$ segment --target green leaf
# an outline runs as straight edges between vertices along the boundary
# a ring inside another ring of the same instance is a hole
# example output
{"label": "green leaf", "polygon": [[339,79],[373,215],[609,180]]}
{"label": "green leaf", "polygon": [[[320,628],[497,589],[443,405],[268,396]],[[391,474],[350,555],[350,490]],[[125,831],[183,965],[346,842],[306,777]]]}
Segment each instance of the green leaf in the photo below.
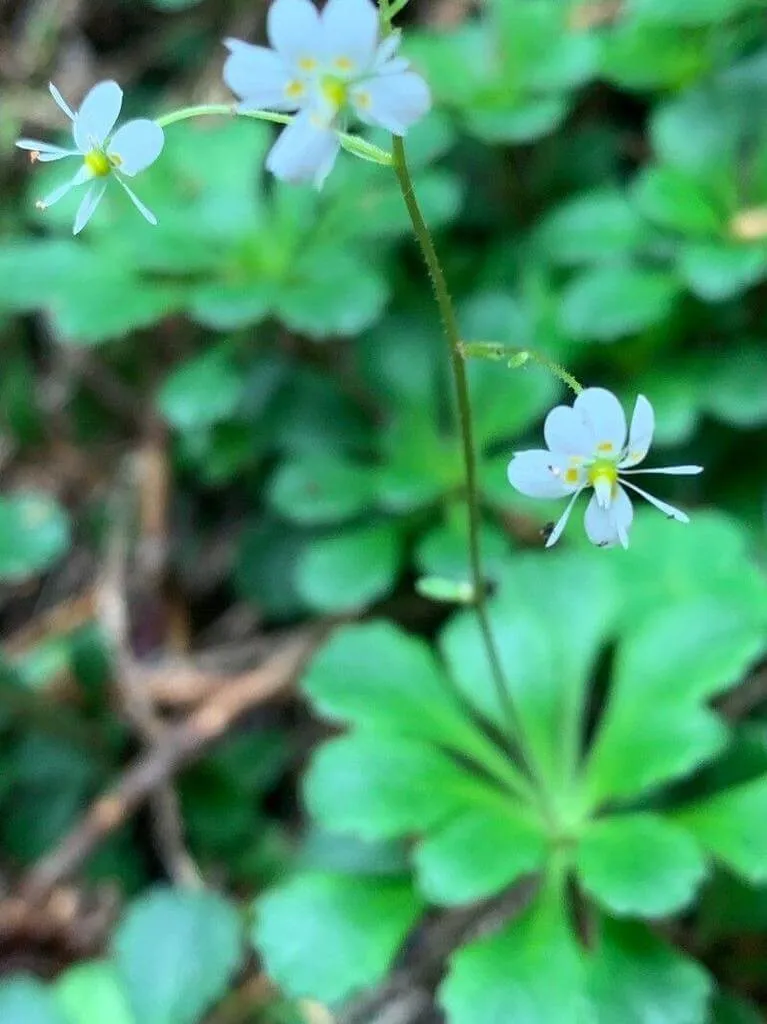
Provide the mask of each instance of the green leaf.
{"label": "green leaf", "polygon": [[133,1024],[136,1020],[131,1013],[123,990],[113,964],[108,961],[93,961],[79,964],[69,969],[57,979],[54,989],[56,1001],[64,1014],[68,1024],[94,1024],[99,1021],[105,1024]]}
{"label": "green leaf", "polygon": [[567,100],[563,97],[547,97],[539,99],[532,99],[517,106],[506,109],[494,109],[489,106],[484,109],[477,107],[466,110],[466,120],[468,129],[486,143],[497,145],[505,143],[519,144],[532,142],[553,131],[565,120],[569,111]]}
{"label": "green leaf", "polygon": [[[628,634],[617,660],[612,693],[590,757],[586,787],[597,802],[607,796],[628,796],[688,772],[716,754],[726,735],[723,725],[700,707],[702,702],[736,684],[744,671],[764,648],[765,623],[736,604],[730,604],[721,598],[701,596],[650,614]],[[673,722],[681,729],[675,740],[670,728]],[[641,731],[636,729],[637,720],[643,723]]]}
{"label": "green leaf", "polygon": [[[725,423],[742,428],[749,428],[767,421],[767,357],[762,347],[749,347],[744,345],[729,353],[726,360],[718,359],[702,366],[702,404],[711,414]],[[706,386],[712,380],[715,373],[715,386]]]}
{"label": "green leaf", "polygon": [[369,511],[374,501],[374,477],[369,467],[342,461],[331,455],[318,455],[282,464],[272,479],[269,489],[269,499],[273,507],[285,518],[297,523],[316,525],[330,525]]}
{"label": "green leaf", "polygon": [[508,777],[509,763],[506,755],[485,738],[458,701],[449,681],[426,644],[385,622],[370,622],[339,629],[311,663],[302,686],[320,712],[330,718],[410,738],[433,741],[475,758],[502,778]]}
{"label": "green leaf", "polygon": [[238,594],[257,609],[276,619],[292,619],[305,610],[305,604],[298,593],[295,584],[295,571],[299,556],[309,539],[305,533],[287,528],[285,523],[268,521],[256,521],[243,531],[235,557],[234,580]]}
{"label": "green leaf", "polygon": [[713,758],[721,751],[728,741],[728,731],[713,712],[683,703],[669,703],[660,708],[647,707],[638,728],[635,705],[625,712],[608,713],[607,721],[598,735],[589,757],[584,787],[589,804],[596,807],[609,798],[633,798],[658,785],[682,777]]}
{"label": "green leaf", "polygon": [[754,6],[753,0],[631,0],[631,13],[638,19],[654,22],[685,26],[717,24],[733,18]]}
{"label": "green leaf", "polygon": [[308,252],[275,297],[277,314],[290,329],[317,339],[325,338],[333,334],[354,335],[374,325],[382,314],[388,298],[388,287],[383,277],[368,263],[342,250],[314,248]]}
{"label": "green leaf", "polygon": [[[622,618],[625,623],[635,624],[648,615],[654,616],[659,608],[700,599],[708,594],[740,609],[749,622],[757,618],[767,623],[767,582],[749,553],[749,538],[744,526],[722,513],[709,510],[697,510],[690,523],[678,529],[653,509],[637,510],[632,530],[631,548],[613,566],[620,581],[623,600]],[[652,559],[647,558],[647,551],[652,551]]]}
{"label": "green leaf", "polygon": [[635,253],[647,242],[648,230],[633,205],[624,194],[614,189],[603,189],[578,196],[548,215],[539,226],[538,240],[547,256],[554,262],[568,266],[592,263],[607,263],[623,256]]}
{"label": "green leaf", "polygon": [[134,331],[150,326],[179,310],[183,303],[183,293],[179,287],[152,282],[131,273],[131,268],[112,263],[113,254],[107,252],[94,257],[93,263],[67,281],[66,287],[58,290],[51,305],[58,333],[63,342],[75,345],[94,345],[123,337]]}
{"label": "green leaf", "polygon": [[[415,555],[417,565],[424,572],[459,582],[470,580],[470,569],[468,531],[464,521],[466,517],[462,514],[449,517],[447,522],[431,530],[418,543]],[[507,563],[511,544],[507,535],[492,523],[482,522],[480,532],[480,541],[485,572],[489,579],[493,579]]]}
{"label": "green leaf", "polygon": [[603,52],[602,71],[607,79],[629,90],[647,90],[666,87],[680,89],[694,81],[710,70],[715,42],[692,32],[682,33],[672,26],[650,24],[623,18],[610,33]]}
{"label": "green leaf", "polygon": [[605,919],[602,923],[596,949],[588,967],[588,993],[591,1013],[588,1017],[589,1024],[699,1024],[704,1024],[711,985],[709,978],[702,967],[671,949],[643,925]]}
{"label": "green leaf", "polygon": [[698,385],[684,365],[678,365],[673,361],[666,360],[659,364],[650,366],[645,373],[636,378],[636,394],[652,395],[652,404],[655,411],[656,423],[654,442],[661,446],[684,444],[690,441],[694,434],[700,418]]}
{"label": "green leaf", "polygon": [[421,832],[451,819],[467,807],[502,800],[500,791],[489,787],[478,774],[473,774],[437,748],[422,742],[393,735],[379,735],[363,729],[324,745],[315,756],[306,783],[307,804],[313,816],[329,831],[354,834],[364,839],[387,839],[413,832]]}
{"label": "green leaf", "polygon": [[734,243],[721,242],[716,244],[685,246],[680,253],[679,272],[692,292],[700,298],[709,302],[719,302],[736,297],[767,275],[767,251],[760,247]]}
{"label": "green leaf", "polygon": [[[618,607],[609,564],[563,551],[517,558],[500,579],[499,591],[488,607],[502,668],[530,742],[543,769],[557,786],[580,745],[580,726],[592,670],[598,651],[611,632]],[[486,648],[473,610],[458,613],[442,632],[441,645],[456,685],[469,705],[505,731],[508,726],[487,659]]]}
{"label": "green leaf", "polygon": [[309,606],[319,611],[328,612],[348,611],[363,607],[384,596],[395,584],[401,558],[401,547],[399,534],[394,524],[383,524],[346,531],[339,535],[313,541],[300,555],[296,571],[296,588]]}
{"label": "green leaf", "polygon": [[548,840],[540,824],[529,813],[507,801],[503,803],[497,800],[497,806],[490,808],[459,809],[453,818],[419,844],[414,859],[421,889],[430,901],[447,906],[471,902],[494,895],[517,880],[521,875],[541,869],[544,865],[548,849]]}
{"label": "green leaf", "polygon": [[341,627],[311,662],[303,683],[303,689],[322,713],[334,719],[361,725],[377,724],[388,730],[401,730],[403,735],[440,741],[449,738],[453,731],[463,734],[463,716],[446,678],[426,643],[383,621]]}
{"label": "green leaf", "polygon": [[767,776],[716,794],[678,812],[674,818],[692,833],[701,844],[733,871],[754,884],[767,882]]}
{"label": "green leaf", "polygon": [[242,957],[242,932],[238,914],[228,902],[211,892],[187,892],[157,889],[146,894],[131,905],[115,933],[113,946],[115,962],[134,1016],[142,1024],[196,1024],[224,993]]}
{"label": "green leaf", "polygon": [[594,269],[579,276],[566,287],[562,295],[561,316],[563,329],[577,340],[609,342],[639,332],[664,320],[669,316],[678,293],[678,286],[671,274],[625,266]]}
{"label": "green leaf", "polygon": [[703,597],[663,609],[648,617],[629,633],[620,649],[613,688],[613,702],[630,707],[641,717],[644,708],[684,702],[699,702],[724,692],[739,682],[743,674],[764,650],[765,623],[719,598]]}
{"label": "green leaf", "polygon": [[[356,166],[350,175],[333,174],[328,186],[337,200],[323,218],[323,233],[336,241],[340,238],[375,240],[381,241],[401,238],[411,230],[411,224],[394,175],[377,169],[373,171]],[[462,202],[462,188],[459,180],[453,173],[440,170],[414,172],[414,185],[424,217],[432,230],[455,219],[460,210]],[[411,158],[408,165],[414,171],[413,163]]]}
{"label": "green leaf", "polygon": [[159,410],[169,423],[178,430],[187,431],[208,427],[232,417],[242,400],[245,388],[245,375],[237,370],[223,350],[214,348],[186,361],[174,370],[160,389],[157,400]]}
{"label": "green leaf", "polygon": [[726,226],[726,211],[719,210],[695,176],[676,167],[650,167],[641,174],[634,187],[634,196],[639,210],[649,219],[662,227],[679,232],[687,236],[708,237],[719,235]]}
{"label": "green leaf", "polygon": [[684,830],[660,817],[650,814],[625,814],[590,822],[578,845],[576,864],[581,883],[588,893],[608,910],[617,915],[633,915],[651,918],[664,916],[680,910],[691,902],[706,873],[706,862],[698,846]]}
{"label": "green leaf", "polygon": [[0,580],[16,582],[44,571],[52,566],[68,549],[70,541],[70,529],[68,517],[57,503],[47,495],[30,492],[19,492],[0,498]]}
{"label": "green leaf", "polygon": [[650,125],[651,144],[659,159],[668,164],[692,174],[704,176],[736,159],[742,142],[742,128],[744,121],[752,122],[750,103],[713,83],[709,86],[685,91],[672,100],[655,108]]}
{"label": "green leaf", "polygon": [[376,484],[378,503],[384,508],[399,515],[438,502],[443,495],[459,487],[464,475],[460,452],[453,439],[446,438],[437,431],[437,416],[426,418],[423,411],[408,410],[391,423],[382,438],[383,454],[386,462],[378,468]]}
{"label": "green leaf", "polygon": [[61,839],[84,810],[102,769],[92,755],[69,742],[35,730],[27,730],[16,739],[12,752],[4,762],[3,773],[13,784],[0,816],[0,843],[10,856],[26,864],[41,856]]}
{"label": "green leaf", "polygon": [[66,1018],[61,1014],[48,990],[39,981],[20,975],[16,975],[0,980],[0,1020],[5,1024],[69,1024]]}
{"label": "green leaf", "polygon": [[499,932],[465,946],[452,956],[450,972],[440,991],[440,999],[452,1024],[564,1024],[582,1024],[582,967],[577,949],[565,918],[563,902],[559,895],[544,893],[519,919],[505,923]]}
{"label": "green leaf", "polygon": [[339,1002],[356,990],[376,984],[385,976],[395,955],[423,910],[423,904],[407,881],[390,878],[369,879],[325,874],[303,874],[269,893],[256,904],[256,922],[253,932],[253,943],[264,958],[268,972],[285,991],[296,997],[311,997],[327,1003]]}
{"label": "green leaf", "polygon": [[74,240],[13,240],[6,241],[0,248],[0,312],[20,313],[33,311],[45,307],[59,290],[67,287],[68,282],[76,277],[88,264],[88,256]]}
{"label": "green leaf", "polygon": [[188,306],[190,315],[196,322],[219,331],[229,330],[259,324],[271,313],[273,302],[273,283],[254,275],[242,281],[217,280],[199,285],[191,293]]}

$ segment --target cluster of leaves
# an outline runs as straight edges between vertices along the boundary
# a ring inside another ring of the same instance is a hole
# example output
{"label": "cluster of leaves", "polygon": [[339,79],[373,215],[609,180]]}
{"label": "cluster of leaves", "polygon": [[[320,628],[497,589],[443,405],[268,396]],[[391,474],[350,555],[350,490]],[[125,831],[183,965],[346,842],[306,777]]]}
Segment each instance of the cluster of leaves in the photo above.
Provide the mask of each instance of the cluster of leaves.
{"label": "cluster of leaves", "polygon": [[226,900],[210,893],[182,893],[156,888],[135,901],[117,927],[108,959],[80,963],[64,972],[48,987],[30,977],[18,976],[0,983],[0,1017],[12,1024],[93,1024],[94,1020],[118,1024],[196,1024],[224,994],[243,957],[243,927],[237,912]]}
{"label": "cluster of leaves", "polygon": [[[512,1019],[529,1022],[706,1021],[712,980],[701,967],[674,950],[638,919],[657,919],[687,909],[712,873],[726,870],[755,885],[767,882],[767,749],[762,742],[747,769],[726,773],[741,740],[705,703],[734,685],[766,644],[767,584],[746,557],[743,534],[731,520],[702,514],[681,539],[670,538],[664,522],[645,516],[636,525],[637,543],[623,566],[590,551],[520,556],[508,568],[490,608],[501,656],[528,740],[527,756],[542,781],[542,793],[530,794],[502,739],[508,730],[474,615],[467,611],[452,619],[440,635],[438,659],[422,641],[383,621],[340,630],[313,663],[305,680],[305,691],[322,714],[350,729],[317,753],[306,781],[306,805],[324,828],[369,842],[400,843],[402,859],[374,880],[354,872],[301,874],[260,902],[256,937],[272,974],[293,992],[317,994],[332,1003],[381,978],[427,904],[449,907],[497,896],[522,877],[538,876],[539,885],[524,913],[455,953],[440,998],[455,1024]],[[566,877],[573,876],[588,907],[590,942],[581,948],[563,896]],[[604,709],[590,722],[598,660],[617,637]],[[723,773],[714,792],[701,775],[702,766],[717,760]],[[300,920],[315,922],[297,941]],[[332,952],[317,960],[318,947]]]}

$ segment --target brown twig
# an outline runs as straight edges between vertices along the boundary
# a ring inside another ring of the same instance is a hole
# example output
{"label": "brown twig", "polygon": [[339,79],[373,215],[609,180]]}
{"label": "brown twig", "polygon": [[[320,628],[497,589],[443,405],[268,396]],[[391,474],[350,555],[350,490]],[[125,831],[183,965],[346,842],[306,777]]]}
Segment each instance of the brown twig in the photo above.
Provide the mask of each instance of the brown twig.
{"label": "brown twig", "polygon": [[[132,459],[125,474],[125,488],[118,488],[113,504],[112,529],[103,571],[97,589],[97,608],[99,621],[113,652],[116,685],[125,714],[147,749],[162,743],[166,728],[142,682],[131,647],[127,571],[129,552],[129,527],[135,496],[139,498],[141,517],[141,542],[138,549],[139,575],[153,592],[161,577],[165,561],[165,527],[168,484],[164,458],[160,446],[149,443],[138,456]],[[203,886],[202,877],[185,844],[183,819],[177,794],[171,779],[162,779],[150,797],[150,808],[158,853],[170,878],[178,885],[194,888]]]}
{"label": "brown twig", "polygon": [[82,819],[58,845],[31,869],[21,887],[22,894],[30,901],[43,900],[61,882],[72,875],[102,841],[129,818],[157,787],[175,774],[227,731],[245,713],[283,691],[288,687],[323,637],[324,630],[307,629],[297,633],[264,664],[232,680],[181,723],[166,729],[161,742],[136,760],[113,787],[95,801]]}
{"label": "brown twig", "polygon": [[30,649],[51,636],[62,636],[75,631],[95,619],[95,595],[92,589],[75,597],[71,597],[49,609],[15,632],[2,647],[3,654],[10,659],[25,655]]}

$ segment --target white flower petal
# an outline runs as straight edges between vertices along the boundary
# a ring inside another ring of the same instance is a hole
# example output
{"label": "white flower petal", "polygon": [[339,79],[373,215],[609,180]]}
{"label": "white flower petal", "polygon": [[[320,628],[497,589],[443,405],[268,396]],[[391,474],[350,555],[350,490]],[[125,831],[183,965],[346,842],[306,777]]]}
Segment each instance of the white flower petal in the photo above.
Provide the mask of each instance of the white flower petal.
{"label": "white flower petal", "polygon": [[53,83],[49,83],[49,91],[57,105],[71,121],[75,121],[75,114],[64,99],[60,92]]}
{"label": "white flower petal", "polygon": [[120,173],[132,177],[147,168],[159,157],[164,145],[164,134],[162,128],[150,119],[137,119],[128,122],[116,131],[108,146],[108,156],[120,158],[117,167]]}
{"label": "white flower petal", "polygon": [[407,72],[383,75],[362,81],[352,88],[350,98],[360,119],[367,123],[382,127],[396,135],[403,136],[409,127],[427,113],[431,106],[431,96],[429,88],[424,79],[414,72]]}
{"label": "white flower petal", "polygon": [[44,142],[25,138],[21,138],[15,143],[16,147],[26,151],[30,151],[37,154],[35,159],[40,162],[52,162],[70,156],[79,156],[80,154],[78,150],[67,149]]}
{"label": "white flower petal", "polygon": [[275,0],[269,8],[267,18],[267,33],[270,43],[283,59],[293,67],[309,71],[313,70],[313,62],[317,62],[320,56],[322,42],[320,16],[318,10],[310,0]]}
{"label": "white flower petal", "polygon": [[76,215],[73,230],[74,235],[79,234],[88,223],[98,206],[103,196],[107,186],[107,179],[105,178],[92,183],[81,202]]}
{"label": "white flower petal", "polygon": [[645,396],[638,395],[632,417],[629,433],[628,449],[626,454],[620,463],[620,467],[637,465],[645,458],[651,445],[654,431],[654,412],[651,404]]}
{"label": "white flower petal", "polygon": [[584,520],[587,536],[592,543],[600,547],[611,547],[620,543],[624,548],[628,548],[628,532],[633,519],[633,507],[630,499],[622,487],[618,486],[614,497],[609,507],[605,509],[599,505],[594,494],[587,507]]}
{"label": "white flower petal", "polygon": [[58,202],[63,197],[72,189],[90,180],[93,176],[90,170],[87,166],[83,165],[74,176],[66,183],[56,189],[37,204],[40,209],[46,209]]}
{"label": "white flower petal", "polygon": [[384,76],[392,74],[397,74],[410,70],[410,63],[405,57],[396,57],[380,65],[376,62],[373,70],[377,76]]}
{"label": "white flower petal", "polygon": [[134,205],[142,215],[151,225],[156,226],[158,222],[156,217],[142,202],[135,193],[119,175],[115,175],[119,183],[130,198]]}
{"label": "white flower petal", "polygon": [[376,6],[369,0],[328,0],[321,14],[323,52],[331,73],[338,72],[345,76],[360,75],[371,69],[376,55],[379,27],[379,18]]}
{"label": "white flower petal", "polygon": [[[238,40],[229,39],[224,42],[231,52],[224,65],[223,78],[229,88],[247,104],[247,109],[269,109],[287,112],[297,110],[305,98],[305,86],[279,55],[267,48],[248,44]],[[292,85],[293,94],[289,91]]]}
{"label": "white flower petal", "polygon": [[564,473],[567,467],[562,459],[545,450],[530,450],[516,453],[508,466],[507,475],[510,484],[526,496],[537,498],[558,498],[568,496],[579,488],[579,484],[569,485],[564,482]]}
{"label": "white flower petal", "polygon": [[391,62],[400,46],[401,40],[401,33],[398,31],[393,31],[379,44],[375,54],[373,65],[373,70],[379,73],[385,65]]}
{"label": "white flower petal", "polygon": [[280,179],[289,182],[314,182],[319,188],[332,167],[340,147],[337,135],[333,130],[315,125],[312,111],[307,110],[297,115],[283,131],[269,153],[266,162],[267,169]]}
{"label": "white flower petal", "polygon": [[74,141],[83,154],[94,148],[102,147],[113,128],[121,110],[123,94],[119,85],[115,81],[109,80],[98,84],[89,91],[75,117],[74,124]]}
{"label": "white flower petal", "polygon": [[703,472],[704,467],[697,465],[682,465],[673,467],[665,467],[634,469],[624,469],[620,465],[619,470],[621,475],[653,474],[670,475],[696,475]]}
{"label": "white flower petal", "polygon": [[584,424],[581,417],[571,406],[557,406],[548,413],[544,425],[544,435],[546,443],[550,450],[558,454],[575,455],[586,457],[591,457],[594,451],[596,440],[593,434]]}
{"label": "white flower petal", "polygon": [[622,451],[626,441],[626,420],[622,406],[614,394],[606,389],[596,387],[584,390],[576,397],[573,407],[586,425],[593,433],[597,442],[597,454],[615,458]]}
{"label": "white flower petal", "polygon": [[584,489],[580,487],[573,495],[564,512],[560,517],[546,542],[546,548],[552,547],[559,539],[568,521],[573,508],[577,499]]}
{"label": "white flower petal", "polygon": [[651,504],[670,518],[682,523],[689,523],[689,517],[686,513],[648,493],[634,484],[627,481],[623,481],[624,485],[632,490],[644,498]]}

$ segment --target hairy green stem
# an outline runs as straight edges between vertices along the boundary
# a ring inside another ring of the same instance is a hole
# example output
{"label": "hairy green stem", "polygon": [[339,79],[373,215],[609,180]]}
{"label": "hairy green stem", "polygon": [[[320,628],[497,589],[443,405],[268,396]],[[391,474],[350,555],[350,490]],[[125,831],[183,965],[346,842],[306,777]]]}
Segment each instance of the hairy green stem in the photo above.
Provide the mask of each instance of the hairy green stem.
{"label": "hairy green stem", "polygon": [[512,739],[520,748],[525,749],[525,733],[514,701],[504,676],[487,611],[479,535],[480,528],[479,501],[475,452],[468,382],[465,364],[460,348],[461,340],[456,316],[446,281],[433,240],[418,203],[406,159],[404,144],[401,138],[393,137],[394,167],[417,240],[426,263],[449,346],[449,355],[457,399],[458,421],[464,459],[469,526],[469,552],[475,607],[499,703]]}
{"label": "hairy green stem", "polygon": [[[156,123],[163,129],[175,124],[198,117],[213,116],[242,117],[284,125],[288,124],[294,119],[292,115],[282,114],[264,110],[241,110],[233,104],[207,104],[187,107],[164,115],[156,119]],[[391,166],[393,162],[391,154],[357,135],[337,131],[338,141],[345,150],[358,158],[381,165]]]}
{"label": "hairy green stem", "polygon": [[483,358],[493,360],[506,361],[508,366],[513,369],[521,368],[532,362],[545,368],[572,390],[576,395],[581,393],[583,388],[579,381],[562,366],[535,350],[530,348],[518,346],[508,346],[501,343],[476,341],[472,342],[461,341],[460,350],[463,356],[467,358]]}
{"label": "hairy green stem", "polygon": [[257,110],[244,112],[238,110],[234,104],[207,104],[187,107],[162,116],[156,119],[156,123],[162,128],[187,120],[203,116],[241,116],[281,124],[287,124],[292,120],[292,116],[267,111]]}

